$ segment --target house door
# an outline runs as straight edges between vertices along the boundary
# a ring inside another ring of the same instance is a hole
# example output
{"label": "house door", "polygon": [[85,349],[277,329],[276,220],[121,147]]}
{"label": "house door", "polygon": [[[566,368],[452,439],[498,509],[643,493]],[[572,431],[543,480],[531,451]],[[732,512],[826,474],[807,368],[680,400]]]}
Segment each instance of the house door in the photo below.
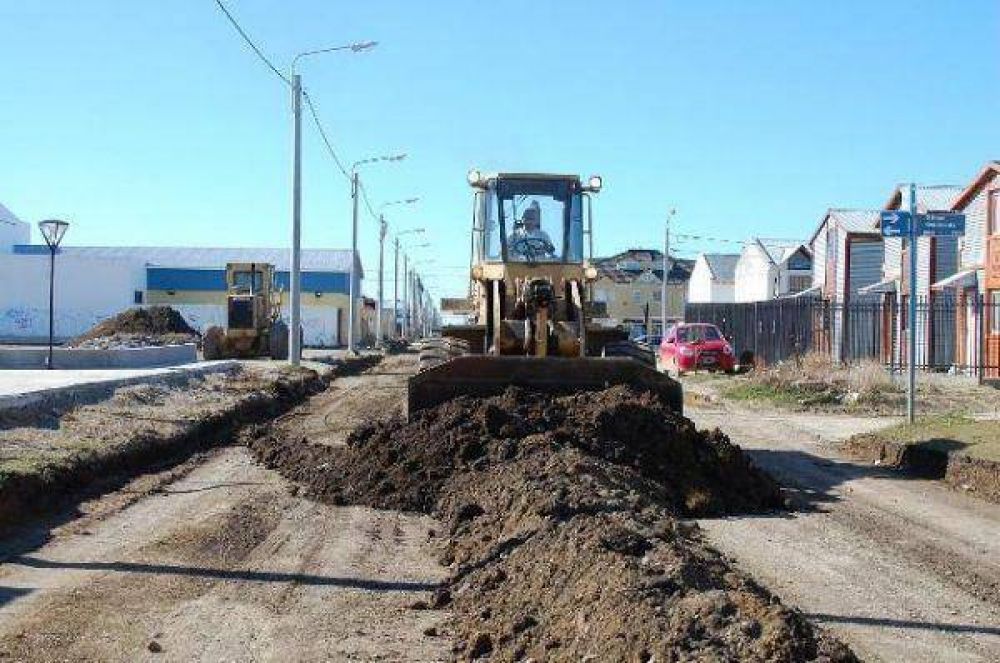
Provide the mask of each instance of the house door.
{"label": "house door", "polygon": [[977,374],[979,359],[977,338],[980,332],[980,325],[977,302],[978,298],[978,290],[975,286],[961,289],[956,310],[956,334],[959,341],[956,345],[956,353],[955,363],[962,372],[969,375]]}
{"label": "house door", "polygon": [[986,333],[984,353],[984,378],[1000,378],[1000,189],[993,189],[987,192],[987,227],[985,272],[986,292],[985,311]]}

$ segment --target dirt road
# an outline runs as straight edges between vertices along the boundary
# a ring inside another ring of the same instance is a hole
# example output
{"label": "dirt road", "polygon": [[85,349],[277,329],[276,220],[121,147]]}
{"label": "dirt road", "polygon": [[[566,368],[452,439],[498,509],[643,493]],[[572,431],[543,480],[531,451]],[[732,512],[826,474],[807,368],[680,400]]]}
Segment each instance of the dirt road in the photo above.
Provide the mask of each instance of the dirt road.
{"label": "dirt road", "polygon": [[728,404],[689,407],[686,413],[702,427],[720,427],[758,462],[792,490],[794,500],[807,509],[790,516],[699,521],[709,541],[770,589],[840,636],[863,659],[892,661],[1000,661],[1000,507],[955,492],[935,482],[908,478],[888,470],[842,459],[834,451],[832,442],[889,423],[884,419],[777,412]]}
{"label": "dirt road", "polygon": [[[424,597],[445,574],[427,547],[428,518],[354,507],[331,507],[296,497],[295,489],[277,475],[253,463],[243,447],[229,447],[158,476],[141,478],[126,488],[84,506],[85,516],[49,531],[50,541],[39,548],[23,541],[6,541],[0,551],[0,656],[18,660],[318,660],[439,660],[448,656],[448,642],[422,633],[445,618],[445,613],[410,610],[407,606]],[[338,379],[331,389],[281,418],[278,425],[294,436],[327,430],[336,444],[360,419],[383,416],[396,405],[413,357],[391,358],[365,375]]]}

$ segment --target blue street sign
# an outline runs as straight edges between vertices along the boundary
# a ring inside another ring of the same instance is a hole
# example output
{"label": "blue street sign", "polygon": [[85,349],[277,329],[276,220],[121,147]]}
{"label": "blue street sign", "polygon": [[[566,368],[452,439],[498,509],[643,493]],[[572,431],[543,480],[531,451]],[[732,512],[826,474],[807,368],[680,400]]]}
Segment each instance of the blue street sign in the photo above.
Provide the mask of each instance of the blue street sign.
{"label": "blue street sign", "polygon": [[907,211],[900,211],[881,211],[881,234],[886,237],[908,236],[910,231],[911,214]]}
{"label": "blue street sign", "polygon": [[917,233],[922,236],[960,236],[965,234],[965,214],[946,211],[932,211],[917,216]]}

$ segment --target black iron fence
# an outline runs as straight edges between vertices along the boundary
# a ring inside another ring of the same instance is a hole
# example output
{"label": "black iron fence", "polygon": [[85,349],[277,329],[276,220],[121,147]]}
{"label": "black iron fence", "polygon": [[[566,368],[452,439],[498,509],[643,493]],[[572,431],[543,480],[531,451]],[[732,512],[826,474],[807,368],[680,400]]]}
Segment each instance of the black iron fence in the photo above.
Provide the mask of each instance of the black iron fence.
{"label": "black iron fence", "polygon": [[705,322],[715,324],[734,345],[734,350],[743,363],[769,364],[810,352],[826,353],[836,362],[878,361],[893,369],[905,368],[909,360],[909,344],[913,342],[916,356],[915,364],[920,370],[951,372],[990,378],[1000,377],[1000,299],[988,302],[980,296],[954,296],[941,294],[917,300],[915,323],[912,333],[908,331],[907,320],[909,314],[907,297],[880,295],[843,303],[814,298],[781,299],[762,302],[730,304],[688,304],[685,313],[686,322]]}

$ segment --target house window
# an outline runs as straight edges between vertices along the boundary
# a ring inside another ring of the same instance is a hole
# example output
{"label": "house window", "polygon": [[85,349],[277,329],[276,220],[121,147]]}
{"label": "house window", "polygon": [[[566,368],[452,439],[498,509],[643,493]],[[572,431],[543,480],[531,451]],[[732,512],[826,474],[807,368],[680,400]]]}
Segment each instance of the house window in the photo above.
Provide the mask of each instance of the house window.
{"label": "house window", "polygon": [[989,313],[988,318],[990,322],[990,334],[1000,334],[1000,290],[990,290],[988,298]]}
{"label": "house window", "polygon": [[988,192],[987,212],[988,234],[993,235],[1000,234],[1000,207],[1000,189],[995,189]]}
{"label": "house window", "polygon": [[791,275],[789,278],[789,293],[796,293],[801,292],[807,289],[811,286],[811,276],[805,275]]}
{"label": "house window", "polygon": [[636,304],[642,303],[642,294],[641,290],[634,290],[632,294],[632,302]]}
{"label": "house window", "polygon": [[144,292],[141,290],[134,290],[134,304],[138,305],[142,305],[144,302]]}

